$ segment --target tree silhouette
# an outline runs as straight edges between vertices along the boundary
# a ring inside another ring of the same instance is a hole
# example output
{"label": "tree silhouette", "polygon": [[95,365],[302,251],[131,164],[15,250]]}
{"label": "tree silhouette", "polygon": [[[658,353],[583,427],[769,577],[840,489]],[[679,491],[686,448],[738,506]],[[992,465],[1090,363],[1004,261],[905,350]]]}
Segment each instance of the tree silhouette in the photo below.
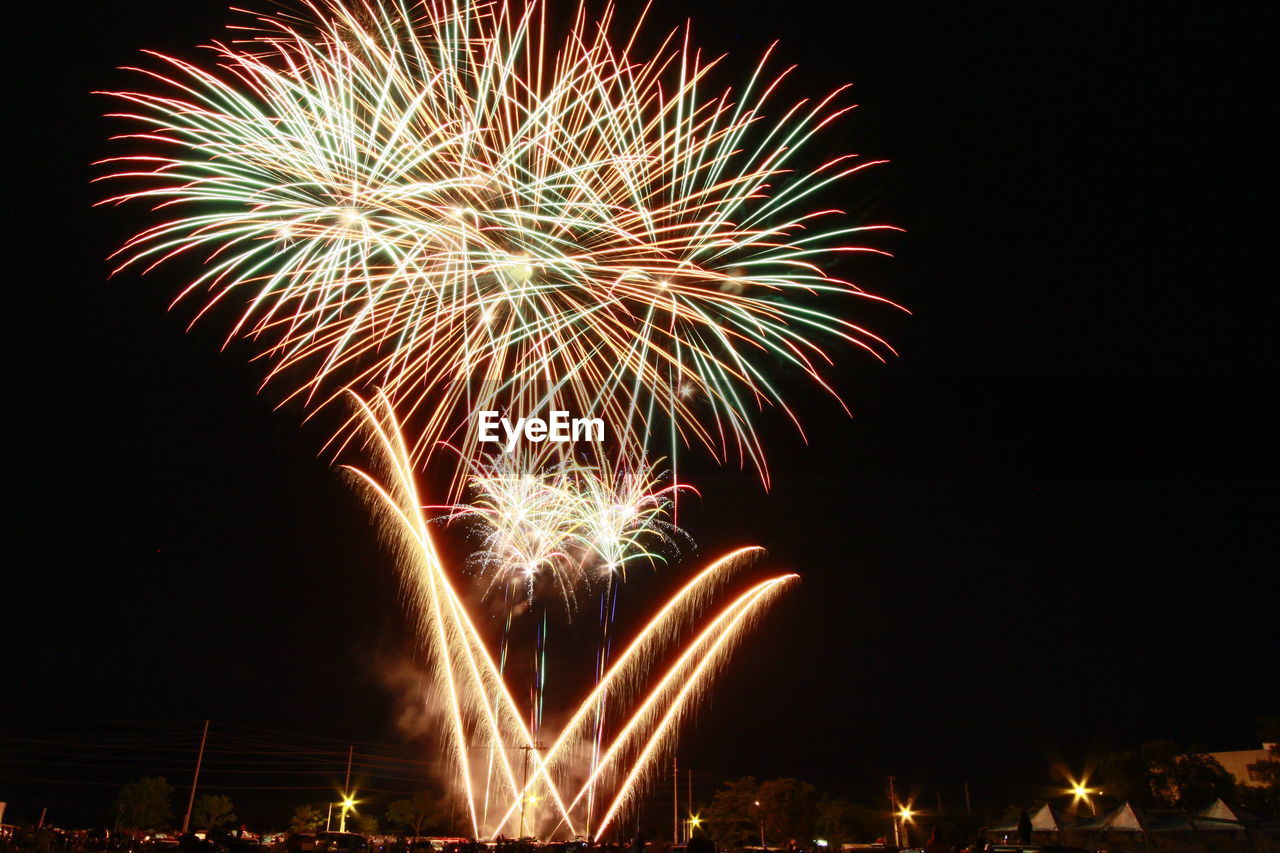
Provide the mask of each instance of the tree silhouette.
{"label": "tree silhouette", "polygon": [[818,808],[818,794],[814,785],[792,778],[779,778],[762,783],[756,797],[760,804],[766,838],[779,842],[794,842],[802,846],[808,845],[813,835]]}
{"label": "tree silhouette", "polygon": [[1142,749],[1109,753],[1099,762],[1098,773],[1106,793],[1115,798],[1130,801],[1142,807],[1192,809],[1203,808],[1219,798],[1230,798],[1236,789],[1233,777],[1200,746],[1182,747],[1167,741],[1154,741],[1143,744]]}
{"label": "tree silhouette", "polygon": [[411,829],[414,836],[421,835],[424,825],[436,820],[441,816],[441,811],[435,799],[429,791],[418,791],[409,798],[392,802],[387,809],[386,816],[389,823],[403,829]]}
{"label": "tree silhouette", "polygon": [[886,834],[891,819],[886,812],[840,798],[826,798],[818,803],[815,833],[828,842],[831,847],[839,849],[841,844],[870,840]]}
{"label": "tree silhouette", "polygon": [[297,833],[307,833],[316,832],[323,820],[323,815],[317,807],[309,805],[303,805],[296,808],[290,823],[290,831]]}
{"label": "tree silhouette", "polygon": [[171,801],[173,789],[163,777],[145,777],[123,787],[118,794],[115,803],[115,810],[122,828],[133,830],[167,829],[172,819]]}
{"label": "tree silhouette", "polygon": [[760,786],[754,777],[749,776],[733,781],[727,781],[721,789],[716,792],[711,803],[704,813],[708,834],[720,847],[737,847],[745,840],[758,838],[760,811],[754,804],[758,797]]}
{"label": "tree silhouette", "polygon": [[236,817],[231,799],[224,795],[211,795],[205,794],[196,800],[193,807],[192,816],[194,825],[199,828],[212,831],[236,821]]}

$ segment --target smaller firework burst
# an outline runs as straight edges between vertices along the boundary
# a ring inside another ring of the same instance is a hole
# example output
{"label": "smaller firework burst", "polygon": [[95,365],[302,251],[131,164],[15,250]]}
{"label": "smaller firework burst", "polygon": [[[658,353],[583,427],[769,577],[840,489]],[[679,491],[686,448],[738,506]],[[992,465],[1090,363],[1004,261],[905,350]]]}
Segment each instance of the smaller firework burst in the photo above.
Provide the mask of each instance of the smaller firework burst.
{"label": "smaller firework burst", "polygon": [[618,466],[606,464],[576,467],[573,471],[573,485],[579,506],[579,518],[574,537],[582,548],[584,560],[595,563],[598,575],[609,585],[615,577],[625,580],[627,564],[638,561],[652,563],[663,558],[661,551],[674,549],[683,532],[668,520],[675,496],[681,491],[692,488],[676,483],[665,486],[657,464],[646,464],[642,466]]}
{"label": "smaller firework burst", "polygon": [[686,487],[679,484],[663,485],[664,476],[656,465],[633,466],[579,463],[542,451],[523,451],[501,455],[474,465],[468,484],[472,502],[451,507],[446,519],[476,521],[483,546],[472,558],[488,582],[487,595],[506,585],[520,585],[530,602],[546,580],[571,610],[576,606],[578,591],[624,579],[629,563],[661,561],[663,551],[673,549],[683,533],[669,519],[674,496]]}
{"label": "smaller firework burst", "polygon": [[454,507],[448,518],[477,521],[484,546],[471,557],[488,581],[487,594],[506,585],[521,585],[531,603],[540,581],[549,578],[568,605],[576,600],[575,591],[584,581],[583,566],[570,556],[575,544],[573,535],[578,523],[578,505],[566,465],[539,466],[544,460],[540,455],[504,454],[492,461],[477,465],[469,481],[472,503]]}
{"label": "smaller firework burst", "polygon": [[828,126],[852,109],[842,90],[787,104],[788,70],[772,74],[767,53],[734,89],[686,35],[651,39],[607,1],[564,17],[541,0],[439,3],[416,0],[304,0],[295,11],[252,15],[197,60],[150,53],[135,90],[109,92],[121,122],[120,153],[104,162],[102,179],[116,187],[104,204],[137,202],[153,208],[149,224],[117,250],[118,269],[145,271],[188,257],[200,271],[177,289],[196,315],[227,319],[227,337],[250,339],[283,395],[312,411],[345,397],[343,388],[387,394],[404,420],[418,464],[452,443],[464,463],[451,471],[449,502],[486,449],[464,428],[476,410],[592,412],[634,436],[620,451],[633,466],[657,451],[674,459],[682,446],[703,446],[718,460],[753,466],[767,482],[766,453],[755,424],[769,408],[801,426],[778,370],[799,374],[838,397],[828,375],[838,349],[848,345],[885,359],[890,345],[849,316],[855,305],[884,302],[841,277],[848,253],[885,252],[862,243],[869,234],[890,227],[855,223],[823,200],[874,162],[850,154],[807,161]]}

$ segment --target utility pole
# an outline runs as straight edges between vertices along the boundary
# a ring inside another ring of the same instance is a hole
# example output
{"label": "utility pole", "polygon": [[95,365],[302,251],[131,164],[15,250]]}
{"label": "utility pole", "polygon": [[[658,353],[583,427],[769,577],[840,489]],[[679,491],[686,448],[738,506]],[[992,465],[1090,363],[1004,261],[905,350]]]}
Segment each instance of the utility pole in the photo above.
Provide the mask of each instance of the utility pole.
{"label": "utility pole", "polygon": [[523,838],[525,834],[525,817],[526,805],[529,799],[528,788],[529,751],[534,750],[544,750],[545,746],[540,742],[535,742],[531,744],[526,744],[519,747],[523,752],[523,777],[521,795],[519,838]]}
{"label": "utility pole", "polygon": [[678,801],[679,786],[678,784],[679,780],[677,759],[673,754],[673,846],[680,843],[679,830]]}
{"label": "utility pole", "polygon": [[964,783],[964,790],[966,810],[966,814],[971,817],[972,813],[970,795],[969,784],[966,780]]}
{"label": "utility pole", "polygon": [[894,845],[900,847],[898,807],[896,796],[895,785],[896,777],[888,776],[889,794],[889,798],[891,807]]}
{"label": "utility pole", "polygon": [[205,720],[204,726],[199,749],[188,802],[182,825],[182,835],[188,833],[199,776],[209,728],[209,720]]}
{"label": "utility pole", "polygon": [[348,759],[344,783],[343,796],[343,800],[340,819],[340,827],[339,831],[345,833],[346,829],[345,821],[348,809],[348,803],[352,800],[350,789],[350,780],[353,756],[353,745],[349,745]]}
{"label": "utility pole", "polygon": [[693,816],[692,803],[692,768],[686,770],[687,776],[687,804],[690,823],[686,835],[686,843],[691,839],[693,827],[692,820]]}

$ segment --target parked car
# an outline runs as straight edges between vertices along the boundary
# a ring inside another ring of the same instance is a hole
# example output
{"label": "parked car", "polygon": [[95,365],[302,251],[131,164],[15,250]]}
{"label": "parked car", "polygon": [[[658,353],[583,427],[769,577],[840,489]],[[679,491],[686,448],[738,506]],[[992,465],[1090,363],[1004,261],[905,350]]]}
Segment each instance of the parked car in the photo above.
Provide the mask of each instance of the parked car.
{"label": "parked car", "polygon": [[366,853],[369,846],[366,837],[355,833],[323,831],[317,834],[316,850],[328,853]]}
{"label": "parked car", "polygon": [[170,833],[162,832],[147,833],[143,838],[142,845],[144,849],[151,850],[166,850],[177,849],[179,846],[179,841],[177,836]]}
{"label": "parked car", "polygon": [[286,853],[313,853],[317,850],[319,842],[317,836],[313,833],[289,833],[284,842],[284,846]]}

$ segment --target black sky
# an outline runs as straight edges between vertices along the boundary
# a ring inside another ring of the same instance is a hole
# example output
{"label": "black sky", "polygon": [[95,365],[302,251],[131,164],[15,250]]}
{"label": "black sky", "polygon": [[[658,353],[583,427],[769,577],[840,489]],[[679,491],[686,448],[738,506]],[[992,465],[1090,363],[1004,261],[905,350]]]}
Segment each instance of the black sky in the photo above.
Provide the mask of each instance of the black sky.
{"label": "black sky", "polygon": [[[1277,505],[1273,95],[1265,87],[1277,22],[1267,5],[1178,4],[1120,11],[1112,4],[698,3],[688,7],[697,39],[746,65],[772,41],[814,94],[852,80],[858,109],[834,143],[891,161],[839,200],[862,219],[905,226],[893,261],[855,260],[846,271],[869,289],[908,306],[911,317],[880,309],[864,315],[902,354],[886,366],[849,352],[836,375],[855,418],[800,389],[810,443],[770,427],[776,481],[767,495],[744,472],[691,462],[702,497],[684,517],[704,556],[746,539],[769,547],[772,566],[799,569],[804,577],[740,652],[679,752],[706,785],[737,775],[795,775],[851,796],[876,792],[889,772],[926,791],[967,781],[994,806],[1036,790],[1058,760],[1078,767],[1103,750],[1163,737],[1221,748],[1250,747],[1256,715],[1277,713],[1274,534]],[[393,565],[378,545],[363,507],[317,453],[324,435],[255,393],[260,373],[238,349],[219,354],[219,327],[183,332],[189,314],[164,308],[181,283],[164,273],[106,281],[105,256],[138,220],[91,207],[90,162],[108,153],[102,101],[88,92],[117,84],[141,47],[188,55],[232,18],[219,1],[133,2],[21,5],[7,27],[6,242],[10,442],[0,705],[109,719],[215,720],[337,738],[398,743],[394,696],[378,673],[410,646]],[[0,753],[0,798],[30,809],[31,785],[6,779]],[[678,573],[671,568],[638,586],[638,603]],[[655,20],[679,25],[686,7],[660,3]]]}

